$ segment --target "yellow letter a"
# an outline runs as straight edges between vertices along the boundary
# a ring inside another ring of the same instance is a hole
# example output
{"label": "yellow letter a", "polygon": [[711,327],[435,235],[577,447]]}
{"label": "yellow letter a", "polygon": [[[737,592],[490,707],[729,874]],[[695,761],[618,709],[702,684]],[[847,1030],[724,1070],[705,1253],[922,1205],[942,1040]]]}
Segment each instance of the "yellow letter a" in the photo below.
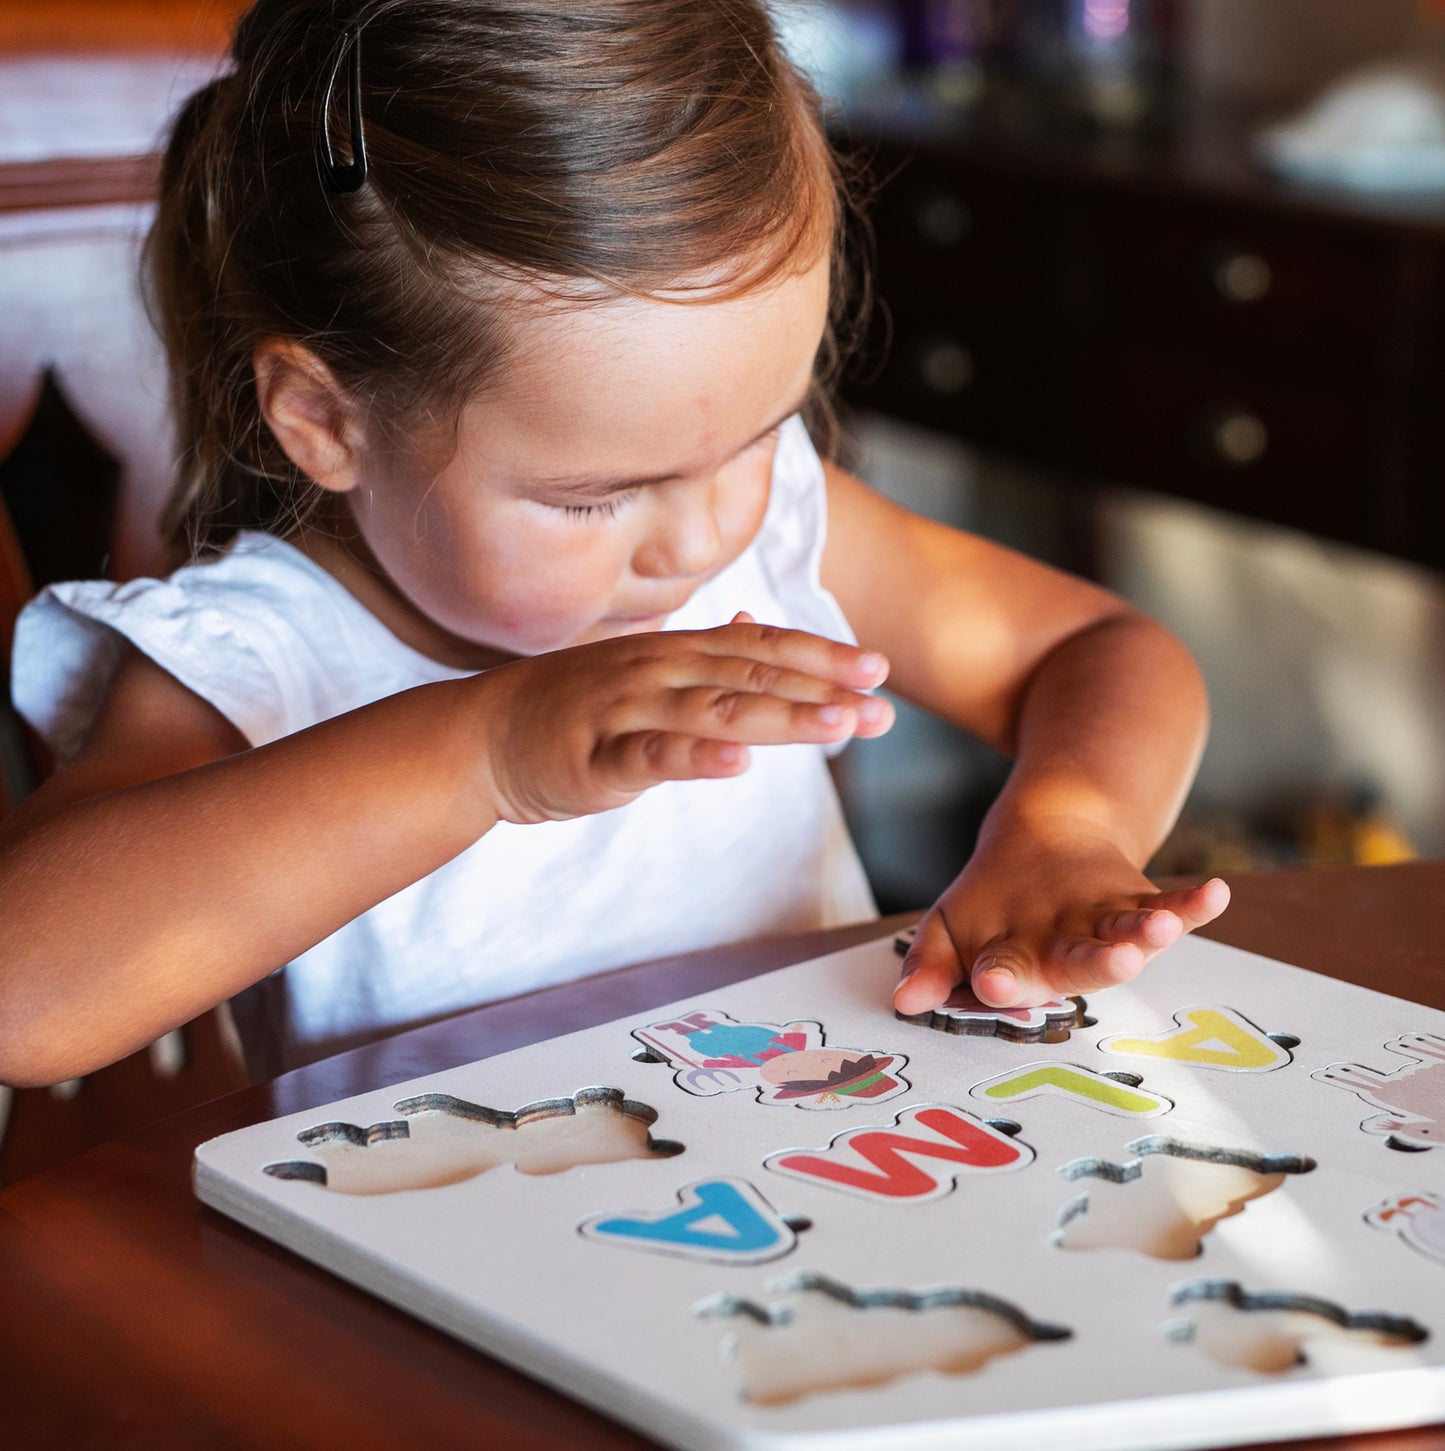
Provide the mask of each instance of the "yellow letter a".
{"label": "yellow letter a", "polygon": [[1280,1046],[1233,1009],[1217,1006],[1196,1006],[1174,1013],[1176,1028],[1151,1037],[1113,1036],[1098,1043],[1101,1050],[1119,1055],[1171,1060],[1196,1066],[1251,1072],[1269,1071],[1292,1061],[1288,1050]]}

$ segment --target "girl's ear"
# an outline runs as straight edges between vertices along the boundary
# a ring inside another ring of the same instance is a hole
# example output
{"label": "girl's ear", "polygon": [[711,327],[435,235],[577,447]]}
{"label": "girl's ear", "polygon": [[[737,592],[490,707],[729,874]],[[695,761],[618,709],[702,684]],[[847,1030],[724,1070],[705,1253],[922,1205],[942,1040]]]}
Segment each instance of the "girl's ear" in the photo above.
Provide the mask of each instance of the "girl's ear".
{"label": "girl's ear", "polygon": [[308,349],[290,339],[266,339],[252,353],[259,410],[286,454],[301,473],[321,488],[340,494],[349,491],[358,485],[362,436],[352,401],[327,366]]}

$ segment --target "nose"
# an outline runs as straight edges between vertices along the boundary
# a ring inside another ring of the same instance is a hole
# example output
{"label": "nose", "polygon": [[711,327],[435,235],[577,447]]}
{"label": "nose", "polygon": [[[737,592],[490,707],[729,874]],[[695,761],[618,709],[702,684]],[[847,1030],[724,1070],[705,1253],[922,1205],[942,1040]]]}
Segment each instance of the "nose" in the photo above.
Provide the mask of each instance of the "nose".
{"label": "nose", "polygon": [[715,482],[710,478],[657,486],[647,533],[633,554],[632,569],[637,575],[650,578],[694,577],[706,573],[718,559],[723,543],[717,515]]}

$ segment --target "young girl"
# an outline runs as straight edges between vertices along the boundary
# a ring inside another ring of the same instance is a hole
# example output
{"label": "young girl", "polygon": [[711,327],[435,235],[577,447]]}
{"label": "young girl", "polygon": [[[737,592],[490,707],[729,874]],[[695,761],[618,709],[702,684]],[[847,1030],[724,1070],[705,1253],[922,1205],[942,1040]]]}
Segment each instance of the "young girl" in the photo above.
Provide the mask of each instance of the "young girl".
{"label": "young girl", "polygon": [[237,30],[233,69],[190,101],[174,128],[151,248],[152,287],[171,360],[183,473],[169,522],[195,559],[168,580],[59,585],[30,606],[16,640],[15,699],[55,747],[61,767],[6,825],[0,887],[8,954],[0,975],[0,1080],[33,1085],[88,1072],[237,993],[252,1067],[269,1073],[390,1028],[619,965],[756,934],[858,920],[875,910],[828,781],[825,754],[891,723],[881,682],[1016,755],[970,864],[925,918],[894,999],[904,1013],[938,1004],[961,978],[1000,1006],[1103,988],[1224,907],[1224,885],[1157,894],[1140,871],[1176,813],[1201,749],[1207,707],[1196,669],[1173,637],[1096,588],[896,508],[818,457],[799,414],[815,405],[832,339],[841,204],[815,97],[779,53],[761,0],[260,0]]}

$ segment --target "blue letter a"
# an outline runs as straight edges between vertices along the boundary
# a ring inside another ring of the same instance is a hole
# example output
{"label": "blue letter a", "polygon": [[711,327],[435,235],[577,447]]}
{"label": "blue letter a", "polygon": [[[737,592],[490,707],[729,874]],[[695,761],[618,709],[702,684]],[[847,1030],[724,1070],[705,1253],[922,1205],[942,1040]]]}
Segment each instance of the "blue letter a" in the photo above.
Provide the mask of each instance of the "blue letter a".
{"label": "blue letter a", "polygon": [[757,1263],[777,1258],[791,1250],[796,1242],[794,1233],[751,1184],[739,1179],[716,1179],[688,1185],[677,1193],[682,1208],[655,1216],[641,1214],[597,1216],[578,1227],[584,1237],[600,1239],[662,1253],[732,1263]]}

